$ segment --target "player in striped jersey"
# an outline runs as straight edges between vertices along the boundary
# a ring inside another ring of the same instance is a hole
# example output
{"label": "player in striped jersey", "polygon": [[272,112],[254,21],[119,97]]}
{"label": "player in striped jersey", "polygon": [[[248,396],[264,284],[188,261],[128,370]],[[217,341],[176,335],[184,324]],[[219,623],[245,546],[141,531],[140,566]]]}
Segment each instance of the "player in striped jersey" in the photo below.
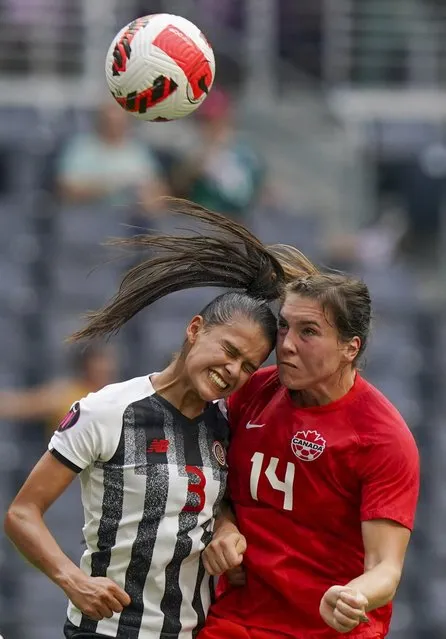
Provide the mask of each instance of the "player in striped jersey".
{"label": "player in striped jersey", "polygon": [[[218,297],[189,323],[181,352],[164,371],[106,387],[76,402],[53,436],[48,451],[37,464],[8,511],[5,524],[7,534],[25,557],[64,590],[69,600],[65,637],[69,639],[112,637],[119,639],[192,639],[203,625],[212,595],[211,578],[206,577],[200,555],[211,537],[215,515],[225,490],[228,425],[216,402],[239,389],[270,353],[275,343],[276,322],[267,302],[280,294],[286,275],[274,249],[268,251],[244,227],[197,207],[183,205],[183,213],[204,222],[213,233],[189,237],[161,236],[141,236],[125,242],[162,251],[132,269],[123,280],[117,296],[104,308],[92,315],[86,328],[75,335],[74,339],[98,337],[112,333],[143,308],[172,291],[200,285],[213,285],[244,289],[244,293],[230,292]],[[84,531],[86,546],[80,569],[64,554],[43,521],[43,514],[79,473],[86,521]]]}

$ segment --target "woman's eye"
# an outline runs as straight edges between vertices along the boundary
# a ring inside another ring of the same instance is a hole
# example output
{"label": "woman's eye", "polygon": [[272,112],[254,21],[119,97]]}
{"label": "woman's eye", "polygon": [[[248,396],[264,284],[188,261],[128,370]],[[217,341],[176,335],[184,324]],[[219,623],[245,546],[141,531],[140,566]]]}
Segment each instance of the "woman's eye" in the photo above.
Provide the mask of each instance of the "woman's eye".
{"label": "woman's eye", "polygon": [[242,367],[245,373],[249,374],[247,375],[252,375],[255,371],[251,366],[243,365]]}

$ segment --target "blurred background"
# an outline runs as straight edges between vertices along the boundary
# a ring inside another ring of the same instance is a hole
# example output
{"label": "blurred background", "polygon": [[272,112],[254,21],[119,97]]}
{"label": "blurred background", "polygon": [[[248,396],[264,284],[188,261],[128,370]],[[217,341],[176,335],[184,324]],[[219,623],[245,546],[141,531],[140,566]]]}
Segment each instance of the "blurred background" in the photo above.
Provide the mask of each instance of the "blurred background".
{"label": "blurred background", "polygon": [[[81,324],[81,315],[108,300],[129,258],[114,259],[100,243],[145,228],[171,230],[176,222],[153,200],[159,193],[184,196],[241,220],[265,241],[295,244],[321,265],[344,269],[363,277],[371,289],[375,308],[373,335],[364,367],[365,375],[395,403],[413,430],[422,454],[423,483],[417,523],[395,609],[391,639],[440,639],[446,636],[446,537],[446,497],[443,458],[446,452],[445,383],[446,316],[445,311],[446,241],[444,195],[446,171],[446,4],[441,0],[0,0],[0,393],[0,516],[42,452],[61,416],[78,397],[105,384],[160,369],[181,343],[185,324],[218,291],[200,290],[171,295],[131,322],[117,338],[83,352],[66,347],[63,339]],[[190,18],[208,35],[217,56],[217,85],[197,115],[175,123],[143,124],[120,110],[107,93],[103,71],[106,50],[116,31],[136,16],[165,11]],[[26,564],[0,534],[0,633],[7,639],[59,639],[65,615],[65,599],[55,586]],[[77,481],[48,514],[47,521],[65,551],[76,561],[82,550],[82,518]]]}

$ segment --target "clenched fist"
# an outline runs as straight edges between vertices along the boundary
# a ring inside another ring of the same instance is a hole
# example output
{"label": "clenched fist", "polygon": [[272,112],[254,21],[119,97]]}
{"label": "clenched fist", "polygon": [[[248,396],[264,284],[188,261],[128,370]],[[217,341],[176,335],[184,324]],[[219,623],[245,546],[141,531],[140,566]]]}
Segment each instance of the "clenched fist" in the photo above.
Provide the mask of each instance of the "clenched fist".
{"label": "clenched fist", "polygon": [[205,569],[211,575],[220,575],[233,568],[239,566],[242,562],[244,553],[247,546],[245,537],[239,532],[235,525],[230,524],[220,528],[214,535],[212,540],[203,552],[202,556]]}
{"label": "clenched fist", "polygon": [[366,609],[368,605],[368,600],[363,594],[348,587],[335,585],[328,589],[322,598],[319,609],[321,616],[327,625],[341,633],[345,633],[349,632],[355,628],[361,623],[366,623],[369,621],[366,614]]}
{"label": "clenched fist", "polygon": [[108,578],[100,577],[92,577],[86,576],[76,580],[75,584],[65,590],[68,597],[71,601],[83,614],[92,619],[98,621],[105,617],[108,618],[112,617],[115,612],[121,612],[125,607],[129,605],[131,600],[128,594],[114,582]]}

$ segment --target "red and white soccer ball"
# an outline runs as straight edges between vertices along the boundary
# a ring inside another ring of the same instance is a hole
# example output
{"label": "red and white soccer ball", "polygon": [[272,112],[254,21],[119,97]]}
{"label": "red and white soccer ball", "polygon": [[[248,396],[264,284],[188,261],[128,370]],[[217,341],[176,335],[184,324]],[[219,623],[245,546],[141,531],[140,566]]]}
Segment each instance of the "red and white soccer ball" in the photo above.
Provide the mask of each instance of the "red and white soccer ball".
{"label": "red and white soccer ball", "polygon": [[212,48],[200,30],[191,22],[184,18],[168,14],[153,14],[136,19],[123,28],[115,37],[109,48],[106,59],[106,77],[109,88],[116,100],[124,109],[140,119],[152,121],[166,121],[181,118],[195,111],[205,100],[213,84],[215,72],[215,61]]}

